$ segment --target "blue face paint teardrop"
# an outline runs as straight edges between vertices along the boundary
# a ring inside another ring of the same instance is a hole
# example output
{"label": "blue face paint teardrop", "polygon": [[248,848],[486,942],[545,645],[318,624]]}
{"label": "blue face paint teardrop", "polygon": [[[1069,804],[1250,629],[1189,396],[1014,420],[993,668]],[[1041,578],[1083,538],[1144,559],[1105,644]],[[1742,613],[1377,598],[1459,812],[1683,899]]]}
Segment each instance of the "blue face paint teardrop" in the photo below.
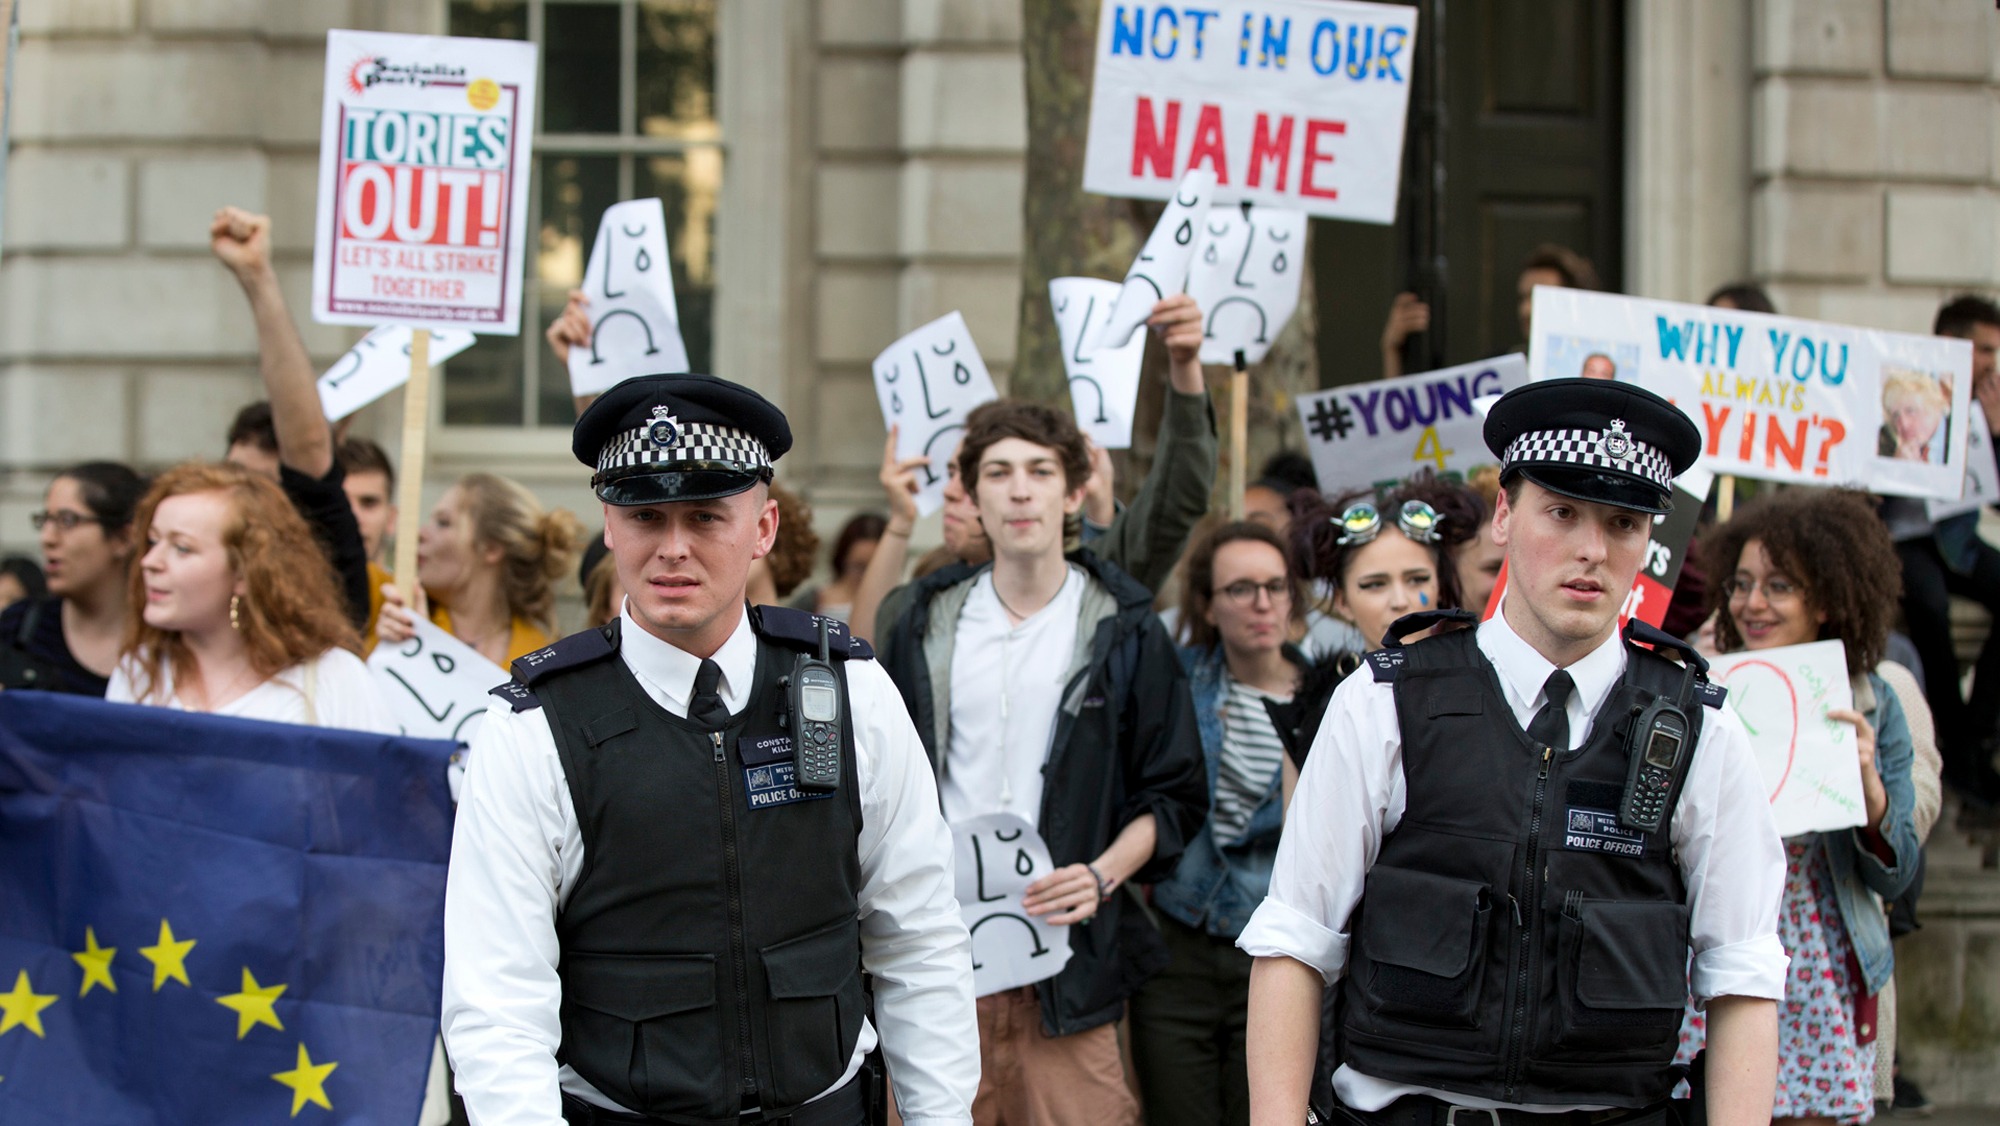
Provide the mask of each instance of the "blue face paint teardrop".
{"label": "blue face paint teardrop", "polygon": [[1430,601],[1427,592],[1420,592],[1419,594],[1420,606],[1428,607]]}

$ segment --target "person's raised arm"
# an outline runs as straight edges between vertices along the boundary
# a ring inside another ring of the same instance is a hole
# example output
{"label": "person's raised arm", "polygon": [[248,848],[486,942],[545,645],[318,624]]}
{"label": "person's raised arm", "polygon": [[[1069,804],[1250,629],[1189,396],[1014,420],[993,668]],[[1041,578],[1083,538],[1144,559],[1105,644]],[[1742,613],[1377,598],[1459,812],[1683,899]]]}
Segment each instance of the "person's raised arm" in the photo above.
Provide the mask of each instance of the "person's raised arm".
{"label": "person's raised arm", "polygon": [[1387,380],[1404,375],[1402,353],[1403,348],[1409,336],[1427,331],[1429,326],[1429,307],[1414,292],[1403,292],[1394,297],[1381,338],[1382,376]]}
{"label": "person's raised arm", "polygon": [[908,555],[910,538],[918,513],[915,497],[918,490],[917,471],[931,462],[927,457],[897,459],[898,426],[892,425],[889,430],[879,476],[889,513],[884,531],[857,587],[850,612],[849,634],[874,642],[876,635],[876,616],[883,600],[901,581]]}
{"label": "person's raised arm", "polygon": [[[566,369],[570,348],[590,345],[592,328],[587,310],[588,300],[582,289],[571,289],[568,294],[564,309],[545,331],[545,339],[552,351],[558,364]],[[576,415],[580,417],[597,396],[597,394],[572,396]]]}
{"label": "person's raised arm", "polygon": [[270,218],[235,207],[224,207],[215,213],[210,230],[212,252],[227,267],[246,293],[255,322],[259,351],[259,369],[271,407],[280,463],[316,480],[328,475],[335,459],[332,431],[326,420],[317,389],[317,377],[288,310],[270,258]]}

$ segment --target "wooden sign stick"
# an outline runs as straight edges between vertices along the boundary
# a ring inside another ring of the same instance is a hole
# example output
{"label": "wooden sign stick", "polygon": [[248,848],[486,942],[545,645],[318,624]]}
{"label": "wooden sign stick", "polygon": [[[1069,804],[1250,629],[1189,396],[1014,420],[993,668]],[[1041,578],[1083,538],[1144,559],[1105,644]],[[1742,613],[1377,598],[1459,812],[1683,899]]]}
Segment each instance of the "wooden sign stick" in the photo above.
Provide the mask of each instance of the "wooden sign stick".
{"label": "wooden sign stick", "polygon": [[1230,386],[1230,441],[1229,510],[1232,520],[1243,521],[1245,514],[1247,443],[1247,373],[1245,352],[1240,349],[1236,351]]}
{"label": "wooden sign stick", "polygon": [[1717,477],[1716,514],[1719,523],[1727,523],[1732,519],[1736,480],[1733,475],[1724,474]]}
{"label": "wooden sign stick", "polygon": [[429,360],[431,333],[427,328],[413,330],[410,348],[411,368],[404,394],[402,441],[397,496],[398,512],[395,534],[394,578],[405,605],[414,611],[416,605],[418,529],[422,518],[421,506],[428,431],[431,366]]}

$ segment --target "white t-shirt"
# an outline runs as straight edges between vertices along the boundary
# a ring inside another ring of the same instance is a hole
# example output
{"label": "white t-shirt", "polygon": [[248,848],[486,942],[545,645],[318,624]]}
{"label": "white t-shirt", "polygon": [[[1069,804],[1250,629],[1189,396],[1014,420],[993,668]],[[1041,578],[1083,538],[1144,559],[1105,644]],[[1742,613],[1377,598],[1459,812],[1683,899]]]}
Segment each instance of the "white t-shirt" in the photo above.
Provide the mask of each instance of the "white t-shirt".
{"label": "white t-shirt", "polygon": [[[361,659],[343,649],[333,648],[311,661],[288,667],[245,694],[210,713],[232,717],[392,734],[399,730],[382,699],[374,679]],[[131,658],[121,660],[109,679],[105,698],[112,702],[139,703],[135,682],[146,675]],[[170,668],[161,690],[142,702],[182,710],[191,710],[174,692]],[[309,709],[306,693],[308,668],[312,670],[312,701]]]}

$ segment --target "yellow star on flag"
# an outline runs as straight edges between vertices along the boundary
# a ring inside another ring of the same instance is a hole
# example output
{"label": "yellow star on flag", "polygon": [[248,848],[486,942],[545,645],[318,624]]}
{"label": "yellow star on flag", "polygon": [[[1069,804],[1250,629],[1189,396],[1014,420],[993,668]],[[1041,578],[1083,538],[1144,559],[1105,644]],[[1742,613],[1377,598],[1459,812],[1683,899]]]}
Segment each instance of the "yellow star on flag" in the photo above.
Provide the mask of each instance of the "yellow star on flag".
{"label": "yellow star on flag", "polygon": [[72,957],[82,969],[84,975],[79,997],[87,995],[93,986],[101,985],[109,991],[115,993],[116,985],[110,974],[110,965],[117,949],[100,947],[94,935],[94,929],[86,927],[86,951],[71,953]]}
{"label": "yellow star on flag", "polygon": [[58,1000],[57,995],[39,995],[32,991],[26,969],[19,972],[13,991],[0,994],[0,1036],[18,1026],[22,1026],[39,1038],[46,1038],[39,1014]]}
{"label": "yellow star on flag", "polygon": [[238,1016],[238,1039],[243,1039],[254,1025],[263,1024],[279,1030],[284,1029],[274,1010],[274,1002],[288,987],[282,983],[270,986],[261,986],[246,966],[242,972],[242,991],[236,994],[221,996],[216,999],[217,1003],[236,1012]]}
{"label": "yellow star on flag", "polygon": [[191,987],[184,964],[185,957],[195,944],[197,940],[176,940],[167,919],[162,918],[159,941],[155,946],[139,948],[139,952],[153,964],[153,990],[158,992],[169,978]]}
{"label": "yellow star on flag", "polygon": [[313,1064],[304,1044],[299,1043],[296,1069],[273,1074],[271,1078],[293,1091],[291,1114],[294,1118],[308,1101],[327,1110],[332,1109],[324,1090],[325,1079],[339,1066],[337,1062]]}

